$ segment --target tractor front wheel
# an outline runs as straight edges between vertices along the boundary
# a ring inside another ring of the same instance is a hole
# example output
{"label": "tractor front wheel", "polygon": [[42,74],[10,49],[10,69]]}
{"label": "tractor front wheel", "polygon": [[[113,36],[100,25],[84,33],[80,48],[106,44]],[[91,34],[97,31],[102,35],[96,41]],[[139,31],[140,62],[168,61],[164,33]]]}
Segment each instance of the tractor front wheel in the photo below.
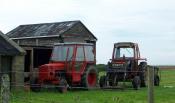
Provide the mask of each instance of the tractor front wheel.
{"label": "tractor front wheel", "polygon": [[97,84],[98,76],[97,69],[93,66],[91,66],[87,68],[82,77],[82,86],[86,88],[87,89],[91,89],[95,88]]}
{"label": "tractor front wheel", "polygon": [[99,82],[101,88],[103,88],[107,85],[106,80],[106,76],[101,76]]}
{"label": "tractor front wheel", "polygon": [[30,86],[31,90],[35,92],[39,92],[41,90],[41,86],[38,82],[38,80],[39,79],[35,78],[34,79],[30,81]]}
{"label": "tractor front wheel", "polygon": [[59,92],[63,93],[67,92],[67,89],[68,85],[66,80],[65,79],[61,79],[59,84],[58,87]]}
{"label": "tractor front wheel", "polygon": [[115,74],[110,73],[112,74],[109,76],[109,81],[108,79],[109,83],[109,86],[117,86],[118,84],[118,76]]}
{"label": "tractor front wheel", "polygon": [[137,90],[140,88],[141,81],[139,76],[135,76],[133,79],[132,84],[134,89]]}
{"label": "tractor front wheel", "polygon": [[154,84],[155,86],[159,86],[160,82],[160,79],[158,75],[155,75],[154,80]]}
{"label": "tractor front wheel", "polygon": [[146,87],[146,75],[147,63],[145,62],[141,62],[139,65],[139,74],[141,82],[141,87]]}

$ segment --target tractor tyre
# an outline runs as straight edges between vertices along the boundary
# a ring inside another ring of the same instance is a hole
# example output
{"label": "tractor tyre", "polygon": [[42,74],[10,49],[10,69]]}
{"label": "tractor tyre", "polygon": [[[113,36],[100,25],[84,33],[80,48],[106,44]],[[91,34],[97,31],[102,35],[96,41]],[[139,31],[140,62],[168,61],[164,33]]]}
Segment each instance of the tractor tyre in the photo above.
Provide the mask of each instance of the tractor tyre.
{"label": "tractor tyre", "polygon": [[82,86],[86,89],[88,90],[93,89],[97,86],[98,74],[97,69],[93,66],[89,66],[84,73],[82,77]]}
{"label": "tractor tyre", "polygon": [[114,74],[110,74],[112,75],[108,78],[110,79],[109,82],[109,86],[117,86],[118,84],[118,79],[117,75]]}
{"label": "tractor tyre", "polygon": [[134,89],[137,90],[140,88],[141,81],[139,76],[135,76],[133,79],[132,84]]}
{"label": "tractor tyre", "polygon": [[67,92],[68,85],[66,80],[65,79],[61,79],[59,85],[58,84],[58,89],[60,93],[64,93]]}
{"label": "tractor tyre", "polygon": [[154,84],[155,86],[159,86],[160,82],[160,79],[158,75],[155,75],[154,78]]}
{"label": "tractor tyre", "polygon": [[141,82],[140,86],[142,87],[146,87],[146,73],[147,63],[145,62],[141,62],[139,66],[139,74]]}
{"label": "tractor tyre", "polygon": [[39,92],[41,90],[41,86],[38,82],[38,79],[36,78],[30,81],[30,89],[35,92]]}
{"label": "tractor tyre", "polygon": [[113,86],[113,81],[114,77],[113,79],[113,73],[109,72],[111,73],[107,73],[107,78],[108,84],[109,86]]}
{"label": "tractor tyre", "polygon": [[106,76],[101,76],[99,81],[100,87],[101,88],[103,88],[107,86],[106,80]]}

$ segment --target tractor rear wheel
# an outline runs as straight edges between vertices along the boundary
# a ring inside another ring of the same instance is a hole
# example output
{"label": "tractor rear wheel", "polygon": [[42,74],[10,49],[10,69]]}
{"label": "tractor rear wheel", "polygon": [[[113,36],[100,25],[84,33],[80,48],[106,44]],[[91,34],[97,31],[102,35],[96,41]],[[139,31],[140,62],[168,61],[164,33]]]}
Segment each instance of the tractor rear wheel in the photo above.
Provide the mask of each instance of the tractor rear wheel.
{"label": "tractor rear wheel", "polygon": [[58,89],[59,91],[59,92],[63,93],[67,92],[67,85],[68,85],[66,80],[65,79],[61,79],[59,85]]}
{"label": "tractor rear wheel", "polygon": [[101,88],[102,88],[106,87],[107,83],[106,85],[106,76],[104,75],[105,76],[101,76],[100,79],[99,83]]}
{"label": "tractor rear wheel", "polygon": [[154,84],[155,86],[159,86],[160,82],[160,79],[158,75],[155,75],[154,78]]}
{"label": "tractor rear wheel", "polygon": [[41,86],[38,82],[38,80],[39,79],[35,78],[34,79],[30,81],[30,86],[31,90],[35,92],[39,92],[41,90]]}
{"label": "tractor rear wheel", "polygon": [[91,89],[95,88],[97,84],[98,76],[97,69],[93,66],[89,66],[84,73],[82,77],[82,86],[86,88],[87,89]]}
{"label": "tractor rear wheel", "polygon": [[141,87],[140,86],[141,81],[139,76],[135,76],[133,79],[132,84],[134,89],[137,90]]}

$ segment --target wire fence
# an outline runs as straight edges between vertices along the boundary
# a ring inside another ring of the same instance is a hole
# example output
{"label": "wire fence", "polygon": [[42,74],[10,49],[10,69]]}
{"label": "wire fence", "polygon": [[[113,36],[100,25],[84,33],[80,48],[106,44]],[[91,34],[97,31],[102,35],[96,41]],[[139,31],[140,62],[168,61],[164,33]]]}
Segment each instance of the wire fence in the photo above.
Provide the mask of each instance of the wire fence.
{"label": "wire fence", "polygon": [[[48,85],[42,86],[41,91],[39,92],[35,92],[31,91],[31,87],[29,86],[33,85],[28,81],[24,83],[20,83],[13,81],[10,80],[11,76],[10,76],[9,80],[3,78],[9,78],[3,75],[4,74],[8,74],[19,73],[25,74],[24,72],[14,71],[12,72],[6,72],[0,73],[1,75],[1,92],[0,97],[1,95],[0,101],[3,103],[136,103],[136,99],[137,97],[133,95],[141,94],[144,97],[140,97],[142,102],[139,103],[147,103],[147,96],[148,98],[147,91],[147,87],[137,91],[133,90],[131,82],[121,82],[119,83],[117,88],[103,89],[101,89],[98,84],[93,90],[87,91],[87,88],[82,86],[72,87],[68,88],[68,92],[63,94],[59,92],[58,88],[63,86],[55,85]],[[158,75],[161,75],[160,82],[160,88],[174,88],[175,90],[175,69],[171,69],[173,70],[161,70],[160,74]],[[104,75],[102,71],[99,76]],[[122,97],[128,95],[132,97]],[[35,86],[37,87],[38,86],[34,85]],[[47,72],[42,72],[45,73]]]}

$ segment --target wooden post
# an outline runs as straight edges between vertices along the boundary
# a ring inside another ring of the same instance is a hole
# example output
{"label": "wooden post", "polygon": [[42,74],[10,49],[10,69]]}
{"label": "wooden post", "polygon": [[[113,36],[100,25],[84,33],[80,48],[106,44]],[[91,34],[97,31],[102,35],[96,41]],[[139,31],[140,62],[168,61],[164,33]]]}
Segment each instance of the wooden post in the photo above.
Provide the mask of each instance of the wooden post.
{"label": "wooden post", "polygon": [[1,103],[9,103],[10,101],[10,79],[8,74],[3,74],[1,78],[1,83],[2,81],[1,86]]}
{"label": "wooden post", "polygon": [[154,67],[148,67],[148,103],[154,103]]}

